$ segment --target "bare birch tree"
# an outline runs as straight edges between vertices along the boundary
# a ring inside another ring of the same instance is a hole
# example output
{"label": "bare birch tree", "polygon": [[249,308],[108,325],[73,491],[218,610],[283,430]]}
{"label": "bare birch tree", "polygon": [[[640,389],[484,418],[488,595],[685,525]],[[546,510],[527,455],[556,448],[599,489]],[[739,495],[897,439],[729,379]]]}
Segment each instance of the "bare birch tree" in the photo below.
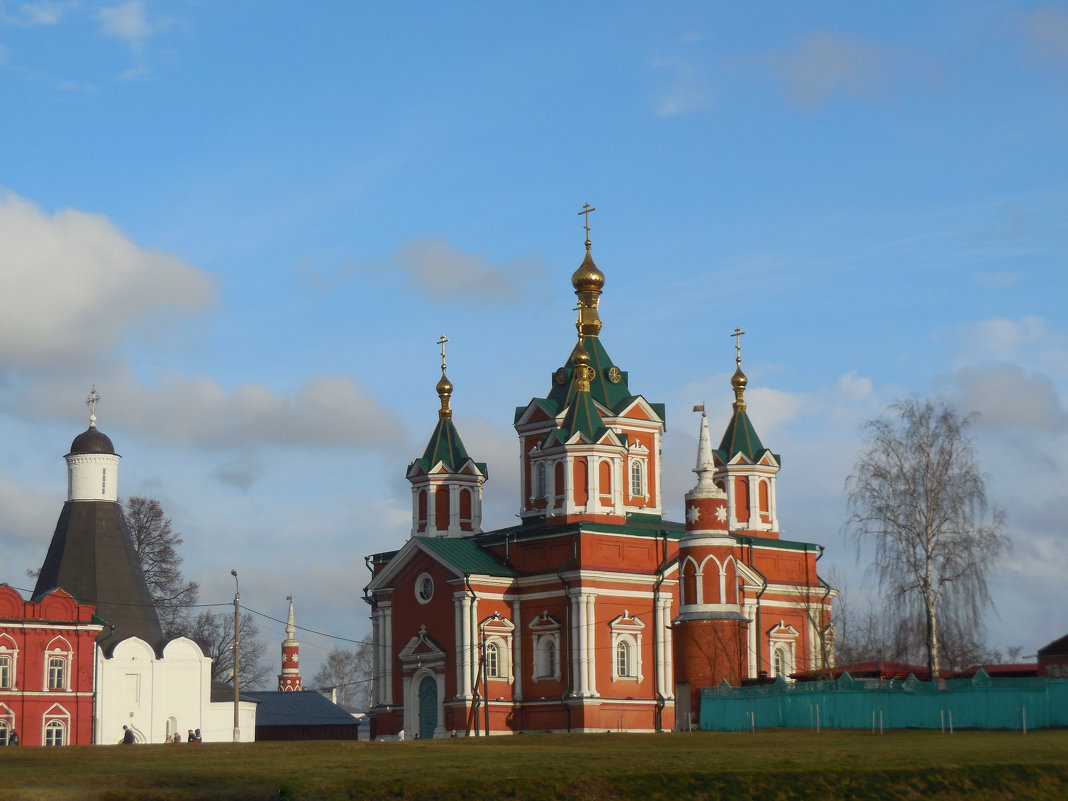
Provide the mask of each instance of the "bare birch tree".
{"label": "bare birch tree", "polygon": [[913,399],[892,404],[880,418],[865,423],[866,447],[859,455],[847,484],[851,515],[846,524],[859,546],[869,542],[875,550],[870,569],[877,575],[890,600],[898,605],[900,620],[915,615],[924,621],[927,664],[931,679],[939,677],[939,623],[943,616],[962,626],[978,625],[981,611],[990,601],[986,580],[1009,543],[1001,533],[1003,513],[989,507],[973,445],[966,433],[973,416],[961,417],[953,407],[940,401]]}

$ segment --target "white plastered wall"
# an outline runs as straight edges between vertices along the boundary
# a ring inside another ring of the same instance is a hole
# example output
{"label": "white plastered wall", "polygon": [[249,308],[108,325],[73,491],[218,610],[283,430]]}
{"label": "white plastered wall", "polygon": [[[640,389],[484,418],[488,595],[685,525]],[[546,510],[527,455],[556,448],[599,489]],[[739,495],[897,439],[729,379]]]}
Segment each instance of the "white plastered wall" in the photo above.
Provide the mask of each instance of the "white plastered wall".
{"label": "white plastered wall", "polygon": [[[149,645],[138,638],[129,638],[118,644],[110,657],[105,658],[100,648],[96,649],[96,676],[98,697],[94,739],[97,744],[117,743],[122,738],[124,725],[131,727],[139,743],[163,743],[175,727],[185,742],[188,729],[199,729],[204,742],[233,742],[233,701],[211,703],[211,661],[191,639],[180,638],[170,641],[164,648],[162,658],[157,658]],[[256,702],[239,702],[240,740],[251,743],[255,737]]]}

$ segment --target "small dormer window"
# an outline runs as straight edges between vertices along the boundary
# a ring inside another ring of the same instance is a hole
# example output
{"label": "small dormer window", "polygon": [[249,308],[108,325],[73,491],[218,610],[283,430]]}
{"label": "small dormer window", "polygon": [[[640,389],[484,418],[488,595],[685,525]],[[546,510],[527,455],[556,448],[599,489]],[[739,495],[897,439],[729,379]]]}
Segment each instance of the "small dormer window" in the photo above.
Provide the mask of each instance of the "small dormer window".
{"label": "small dormer window", "polygon": [[539,463],[536,468],[535,481],[535,487],[534,498],[544,498],[547,496],[546,475],[546,467],[544,463]]}

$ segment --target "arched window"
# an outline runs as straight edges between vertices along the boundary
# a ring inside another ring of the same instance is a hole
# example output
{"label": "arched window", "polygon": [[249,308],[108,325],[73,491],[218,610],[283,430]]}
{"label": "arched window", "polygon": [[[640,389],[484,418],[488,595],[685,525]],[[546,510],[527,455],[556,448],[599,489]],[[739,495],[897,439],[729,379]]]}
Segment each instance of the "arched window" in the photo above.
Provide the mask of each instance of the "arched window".
{"label": "arched window", "polygon": [[786,675],[786,658],[785,651],[781,648],[776,648],[773,657],[773,675],[777,677]]}
{"label": "arched window", "polygon": [[545,463],[538,463],[535,475],[535,487],[534,498],[545,498],[547,495],[546,468]]}
{"label": "arched window", "polygon": [[51,656],[48,660],[48,679],[47,688],[51,691],[60,691],[66,689],[67,663],[66,657],[62,656]]}
{"label": "arched window", "polygon": [[435,492],[435,505],[436,529],[440,531],[448,530],[450,523],[450,489],[446,486],[439,486]]}
{"label": "arched window", "polygon": [[13,680],[13,661],[11,656],[3,653],[0,657],[0,689],[11,689]]}
{"label": "arched window", "polygon": [[59,720],[51,720],[45,725],[44,740],[45,746],[61,746],[66,744],[66,728],[64,722]]}
{"label": "arched window", "polygon": [[631,667],[630,648],[629,642],[625,640],[620,640],[617,644],[615,653],[616,663],[616,672],[618,677],[629,677],[633,675]]}
{"label": "arched window", "polygon": [[683,575],[681,603],[688,604],[694,604],[698,603],[697,588],[697,571],[695,563],[691,559],[687,559],[683,568]]}
{"label": "arched window", "polygon": [[631,459],[630,472],[631,496],[643,496],[645,493],[644,472],[642,462],[637,459]]}
{"label": "arched window", "polygon": [[[554,490],[557,498],[562,498],[564,491],[564,466],[562,462],[556,462],[554,469]],[[558,501],[556,505],[560,505]]]}
{"label": "arched window", "polygon": [[501,665],[499,647],[497,643],[493,642],[488,642],[485,646],[485,670],[487,678],[495,679],[501,677]]}
{"label": "arched window", "polygon": [[6,720],[0,718],[0,747],[8,746],[11,728]]}
{"label": "arched window", "polygon": [[427,493],[425,489],[420,489],[417,498],[417,516],[418,530],[423,531],[426,527],[428,507]]}
{"label": "arched window", "polygon": [[459,512],[462,525],[467,524],[466,526],[469,530],[472,517],[472,495],[470,490],[466,488],[461,488],[459,495]]}
{"label": "arched window", "polygon": [[555,640],[548,639],[544,651],[544,665],[545,669],[543,675],[551,676],[556,674],[557,653]]}

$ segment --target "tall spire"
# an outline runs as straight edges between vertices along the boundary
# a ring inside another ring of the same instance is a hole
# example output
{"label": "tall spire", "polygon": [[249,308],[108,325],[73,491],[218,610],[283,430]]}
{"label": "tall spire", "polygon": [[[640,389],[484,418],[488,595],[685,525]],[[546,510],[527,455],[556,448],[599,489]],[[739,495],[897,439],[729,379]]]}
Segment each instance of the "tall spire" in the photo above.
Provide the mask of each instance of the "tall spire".
{"label": "tall spire", "polygon": [[701,416],[697,460],[694,470],[698,475],[698,488],[707,488],[714,485],[713,476],[715,468],[705,408],[703,404],[698,407],[694,406],[694,411],[701,411]]}
{"label": "tall spire", "polygon": [[578,301],[578,317],[576,325],[580,336],[598,336],[601,326],[598,311],[599,300],[605,281],[604,275],[597,267],[593,260],[591,252],[591,241],[589,237],[589,213],[597,210],[586,203],[578,215],[585,215],[586,247],[585,257],[577,270],[573,273],[572,282]]}
{"label": "tall spire", "polygon": [[278,690],[287,692],[302,690],[302,679],[299,667],[299,644],[295,637],[294,607],[292,596],[286,596],[289,603],[288,617],[286,627],[286,636],[281,645],[281,654],[282,668],[279,677]]}

